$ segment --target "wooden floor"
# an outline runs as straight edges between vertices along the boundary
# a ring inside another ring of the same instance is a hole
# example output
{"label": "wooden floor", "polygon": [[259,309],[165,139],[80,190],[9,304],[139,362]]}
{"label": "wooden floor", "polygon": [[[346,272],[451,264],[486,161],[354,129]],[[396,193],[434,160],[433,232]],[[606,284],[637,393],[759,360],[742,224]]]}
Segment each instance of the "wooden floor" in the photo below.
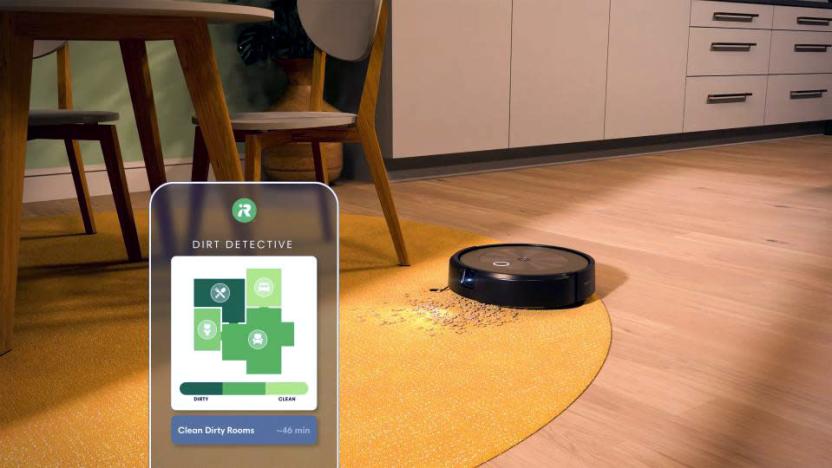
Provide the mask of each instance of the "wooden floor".
{"label": "wooden floor", "polygon": [[[595,382],[571,408],[539,432],[490,463],[494,466],[830,466],[832,458],[832,138],[818,136],[758,143],[393,184],[401,217],[473,230],[501,240],[559,244],[591,252],[599,264],[597,285],[612,317],[614,333],[610,357]],[[380,214],[373,187],[349,182],[337,188],[344,212]],[[66,202],[27,207],[27,216],[66,210]]]}

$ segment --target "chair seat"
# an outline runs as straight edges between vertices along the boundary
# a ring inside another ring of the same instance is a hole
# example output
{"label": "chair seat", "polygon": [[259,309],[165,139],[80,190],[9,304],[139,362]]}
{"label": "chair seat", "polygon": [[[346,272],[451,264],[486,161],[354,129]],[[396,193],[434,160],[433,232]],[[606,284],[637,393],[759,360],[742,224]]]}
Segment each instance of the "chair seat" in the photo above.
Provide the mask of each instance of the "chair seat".
{"label": "chair seat", "polygon": [[74,109],[69,110],[63,109],[34,109],[29,111],[29,126],[58,125],[87,124],[97,124],[118,121],[120,116],[118,112],[76,110]]}
{"label": "chair seat", "polygon": [[[232,118],[232,127],[236,130],[249,130],[260,131],[301,129],[331,127],[341,126],[354,124],[356,120],[356,114],[333,112],[253,112],[236,114]],[[199,122],[194,116],[194,124]]]}

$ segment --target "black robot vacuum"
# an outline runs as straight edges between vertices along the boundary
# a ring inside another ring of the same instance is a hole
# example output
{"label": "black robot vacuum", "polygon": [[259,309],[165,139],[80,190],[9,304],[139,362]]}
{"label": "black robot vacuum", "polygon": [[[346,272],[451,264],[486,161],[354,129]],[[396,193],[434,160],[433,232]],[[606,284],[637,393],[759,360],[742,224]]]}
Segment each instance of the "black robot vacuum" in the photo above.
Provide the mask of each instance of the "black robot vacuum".
{"label": "black robot vacuum", "polygon": [[513,308],[550,309],[573,307],[581,304],[595,292],[595,263],[592,257],[579,251],[554,246],[525,244],[497,244],[466,248],[453,255],[450,260],[449,273],[449,288],[459,295],[479,302]]}

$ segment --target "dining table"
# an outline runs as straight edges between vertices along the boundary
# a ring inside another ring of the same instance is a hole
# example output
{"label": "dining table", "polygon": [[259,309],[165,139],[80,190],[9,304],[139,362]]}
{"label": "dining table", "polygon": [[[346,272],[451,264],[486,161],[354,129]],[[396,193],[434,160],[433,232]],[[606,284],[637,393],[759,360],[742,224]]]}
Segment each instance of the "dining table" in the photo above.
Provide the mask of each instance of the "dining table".
{"label": "dining table", "polygon": [[173,41],[197,118],[200,124],[215,177],[222,181],[242,181],[242,172],[219,72],[207,25],[217,23],[246,23],[273,20],[273,11],[258,7],[180,0],[0,0],[0,356],[12,348],[25,163],[34,40],[50,40],[115,41],[119,43],[148,179],[152,191],[166,182],[164,164],[146,46],[147,41]]}

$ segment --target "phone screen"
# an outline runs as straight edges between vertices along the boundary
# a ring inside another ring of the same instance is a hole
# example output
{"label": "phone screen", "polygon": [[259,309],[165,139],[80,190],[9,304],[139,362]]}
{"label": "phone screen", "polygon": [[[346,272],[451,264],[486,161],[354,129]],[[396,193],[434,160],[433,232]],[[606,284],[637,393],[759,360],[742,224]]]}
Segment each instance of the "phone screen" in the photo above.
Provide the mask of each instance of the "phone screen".
{"label": "phone screen", "polygon": [[310,183],[208,183],[200,184],[167,184],[155,192],[151,201],[150,300],[150,463],[159,465],[198,466],[227,463],[278,466],[336,466],[338,462],[338,204],[334,193],[325,185]]}

